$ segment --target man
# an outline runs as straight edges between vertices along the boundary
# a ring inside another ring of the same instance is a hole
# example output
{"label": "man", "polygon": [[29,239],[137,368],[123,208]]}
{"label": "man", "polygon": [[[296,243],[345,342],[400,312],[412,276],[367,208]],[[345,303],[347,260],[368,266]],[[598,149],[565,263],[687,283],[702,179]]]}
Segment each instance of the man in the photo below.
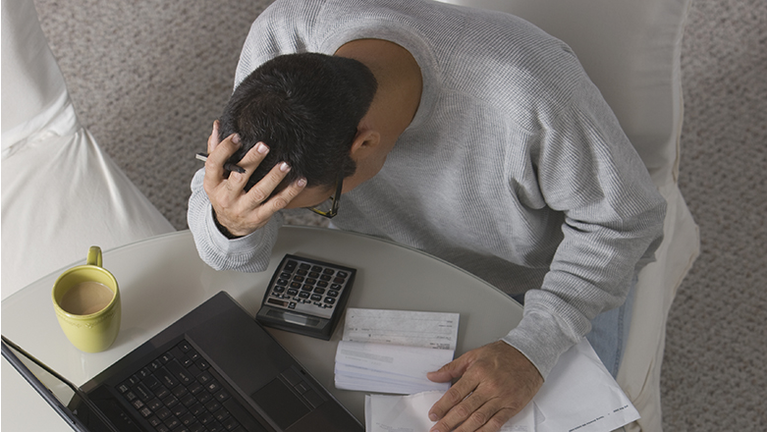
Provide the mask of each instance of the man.
{"label": "man", "polygon": [[[214,267],[262,272],[266,267],[284,209],[316,207],[330,198],[336,209],[315,210],[332,217],[335,226],[395,240],[426,251],[466,269],[514,296],[525,294],[525,314],[520,324],[501,340],[469,352],[428,376],[435,381],[457,380],[430,412],[435,431],[495,431],[530,401],[561,354],[587,334],[607,336],[592,343],[614,375],[620,360],[627,298],[637,271],[650,260],[661,239],[665,206],[642,163],[608,107],[567,46],[517,17],[421,1],[346,1],[294,0],[274,2],[254,23],[241,55],[233,97],[209,138],[207,166],[193,178],[188,220],[202,258]],[[236,162],[245,173],[225,171],[225,162]],[[326,125],[338,126],[324,141]],[[325,148],[344,150],[329,155]],[[592,321],[603,323],[592,332]]]}

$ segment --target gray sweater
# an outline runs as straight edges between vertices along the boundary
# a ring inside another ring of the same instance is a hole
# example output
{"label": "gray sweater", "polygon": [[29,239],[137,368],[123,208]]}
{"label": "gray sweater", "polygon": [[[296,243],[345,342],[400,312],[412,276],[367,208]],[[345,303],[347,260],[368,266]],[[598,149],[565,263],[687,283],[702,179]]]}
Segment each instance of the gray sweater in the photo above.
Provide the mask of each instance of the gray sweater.
{"label": "gray sweater", "polygon": [[[657,192],[643,164],[612,113],[568,46],[518,17],[418,0],[300,0],[276,1],[254,21],[237,66],[236,84],[266,60],[281,54],[307,51],[332,54],[347,41],[364,38],[388,39],[409,50],[421,68],[425,87],[415,120],[400,137],[379,174],[342,197],[339,215],[332,222],[339,228],[386,238],[426,251],[479,276],[511,295],[525,293],[524,320],[503,339],[529,357],[545,378],[561,354],[590,331],[590,320],[602,311],[622,305],[636,271],[653,259],[653,252],[661,241],[665,202]],[[202,187],[203,170],[192,179],[188,221],[202,259],[215,268],[255,272],[265,270],[283,216],[277,214],[265,227],[244,238],[229,241],[214,226],[210,203]]]}

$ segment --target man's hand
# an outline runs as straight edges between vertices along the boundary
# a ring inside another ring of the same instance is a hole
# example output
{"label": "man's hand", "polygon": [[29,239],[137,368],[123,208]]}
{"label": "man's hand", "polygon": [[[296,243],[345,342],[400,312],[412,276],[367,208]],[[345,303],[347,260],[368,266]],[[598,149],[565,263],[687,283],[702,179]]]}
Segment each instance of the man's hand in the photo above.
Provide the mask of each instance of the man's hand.
{"label": "man's hand", "polygon": [[204,188],[212,205],[218,223],[235,236],[245,236],[264,226],[275,212],[283,208],[305,188],[306,179],[299,179],[271,198],[270,195],[291,169],[286,163],[279,163],[246,193],[244,188],[250,176],[267,155],[269,148],[263,143],[259,143],[250,150],[238,164],[246,173],[231,172],[228,177],[224,176],[224,163],[240,148],[239,137],[234,134],[219,142],[218,121],[215,121],[208,142],[208,156],[205,167]]}
{"label": "man's hand", "polygon": [[438,421],[430,431],[434,432],[446,432],[450,431],[467,432],[473,431],[496,432],[511,418],[526,406],[543,384],[543,379],[533,364],[523,354],[501,340],[468,352],[434,372],[428,373],[427,377],[433,382],[446,382],[459,378],[439,401],[434,404],[429,413],[431,421]]}

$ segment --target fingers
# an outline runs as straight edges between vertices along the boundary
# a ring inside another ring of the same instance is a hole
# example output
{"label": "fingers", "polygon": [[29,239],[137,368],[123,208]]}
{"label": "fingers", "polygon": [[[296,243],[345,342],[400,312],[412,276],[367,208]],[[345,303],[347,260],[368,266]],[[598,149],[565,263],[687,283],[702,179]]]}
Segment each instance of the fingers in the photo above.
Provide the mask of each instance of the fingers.
{"label": "fingers", "polygon": [[[290,171],[290,166],[285,162],[281,162],[276,165],[257,183],[246,193],[246,197],[250,204],[249,208],[255,208],[261,205],[267,201],[272,193],[287,175]],[[247,169],[245,174],[240,174],[234,173],[230,176],[234,178],[232,184],[241,189],[245,184],[251,172],[248,168],[243,167]],[[276,198],[281,193],[279,193],[272,198]]]}
{"label": "fingers", "polygon": [[[302,178],[294,182],[279,193],[268,199],[261,195],[255,194],[261,182],[257,183],[247,194],[240,190],[241,194],[231,201],[210,199],[219,224],[226,228],[229,233],[235,236],[245,236],[264,226],[277,211],[283,208],[306,187],[306,180]],[[280,170],[280,163],[273,170]],[[266,192],[267,196],[271,192]],[[270,190],[274,188],[266,188]]]}
{"label": "fingers", "polygon": [[[468,378],[460,380],[450,388],[442,398],[435,403],[429,413],[430,419],[436,421],[441,418],[455,405],[462,401],[469,393],[473,391],[476,384],[472,384]],[[427,378],[434,382],[448,382],[457,378],[462,377],[471,363],[471,351],[446,364],[437,371],[428,373]]]}
{"label": "fingers", "polygon": [[208,144],[209,152],[205,167],[205,173],[204,182],[207,187],[213,187],[223,182],[225,178],[224,173],[224,164],[240,147],[240,137],[236,134],[231,135],[222,141],[218,143],[218,134],[216,130],[217,126],[214,123],[214,132],[209,138]]}
{"label": "fingers", "polygon": [[453,430],[454,426],[459,424],[468,418],[481,404],[481,400],[476,396],[470,396],[477,388],[479,382],[475,381],[468,377],[465,377],[456,382],[433,406],[430,410],[429,417],[431,421],[441,421],[432,429],[435,431],[444,431]]}
{"label": "fingers", "polygon": [[[269,152],[269,148],[264,143],[260,142],[251,148],[237,165],[244,169],[244,173],[231,172],[228,180],[226,184],[229,190],[234,194],[239,195],[253,173],[261,163]],[[276,184],[269,190],[272,191],[277,184]],[[237,138],[236,134],[233,138]]]}
{"label": "fingers", "polygon": [[466,366],[462,363],[460,363],[461,357],[443,366],[437,371],[427,373],[427,378],[432,381],[440,383],[447,382],[459,377],[464,373]]}
{"label": "fingers", "polygon": [[[278,211],[284,208],[306,187],[307,182],[305,178],[300,178],[265,202],[260,207],[262,213],[262,217],[270,217]],[[285,168],[291,169],[285,163],[281,163],[272,170],[278,169],[282,171]],[[277,183],[279,183],[285,175],[284,173]]]}
{"label": "fingers", "polygon": [[215,120],[213,124],[211,135],[209,137],[207,145],[208,154],[212,154],[216,147],[219,143],[219,121]]}
{"label": "fingers", "polygon": [[468,352],[439,370],[428,375],[429,379],[439,382],[458,375],[462,377],[434,404],[429,413],[430,419],[436,422],[431,432],[445,432],[452,431],[465,432],[469,431],[496,432],[531,400],[543,383],[541,376],[533,364],[517,350],[502,341],[498,341]]}
{"label": "fingers", "polygon": [[[431,432],[445,432],[449,431],[464,432],[483,431],[496,432],[514,415],[514,411],[503,406],[502,399],[485,389],[482,383],[472,383],[452,396],[447,392],[445,396],[449,396],[446,402],[451,403],[457,400],[467,387],[474,387],[474,390],[453,405],[447,413],[432,427]],[[430,416],[431,421],[436,421],[436,417]]]}
{"label": "fingers", "polygon": [[250,177],[264,160],[269,152],[269,147],[260,142],[253,146],[238,163],[238,167],[244,169],[243,173],[231,171],[225,174],[224,164],[241,146],[239,136],[234,134],[219,142],[218,137],[218,122],[214,122],[213,129],[208,141],[209,154],[206,162],[204,182],[204,188],[212,205],[217,222],[231,234],[235,236],[244,236],[265,225],[274,214],[283,208],[305,188],[306,181],[303,177],[273,196],[273,192],[290,172],[290,167],[286,162],[279,163],[270,169],[267,175],[246,192],[244,189]]}

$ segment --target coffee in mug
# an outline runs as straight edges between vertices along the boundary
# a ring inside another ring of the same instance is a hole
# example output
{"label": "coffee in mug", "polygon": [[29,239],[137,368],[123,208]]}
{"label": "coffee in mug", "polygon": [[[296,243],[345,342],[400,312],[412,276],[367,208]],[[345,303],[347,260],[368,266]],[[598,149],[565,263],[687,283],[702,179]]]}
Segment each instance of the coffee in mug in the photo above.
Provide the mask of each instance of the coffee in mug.
{"label": "coffee in mug", "polygon": [[98,352],[106,350],[115,340],[119,332],[121,317],[121,302],[117,281],[111,273],[102,267],[102,255],[100,247],[92,246],[89,251],[86,265],[73,267],[61,274],[55,283],[52,292],[52,298],[58,321],[66,336],[74,346],[85,352]]}
{"label": "coffee in mug", "polygon": [[72,314],[79,315],[87,315],[95,313],[105,308],[111,301],[115,294],[112,290],[105,285],[101,283],[93,281],[84,281],[75,285],[66,292],[62,297],[60,304],[61,308]]}

